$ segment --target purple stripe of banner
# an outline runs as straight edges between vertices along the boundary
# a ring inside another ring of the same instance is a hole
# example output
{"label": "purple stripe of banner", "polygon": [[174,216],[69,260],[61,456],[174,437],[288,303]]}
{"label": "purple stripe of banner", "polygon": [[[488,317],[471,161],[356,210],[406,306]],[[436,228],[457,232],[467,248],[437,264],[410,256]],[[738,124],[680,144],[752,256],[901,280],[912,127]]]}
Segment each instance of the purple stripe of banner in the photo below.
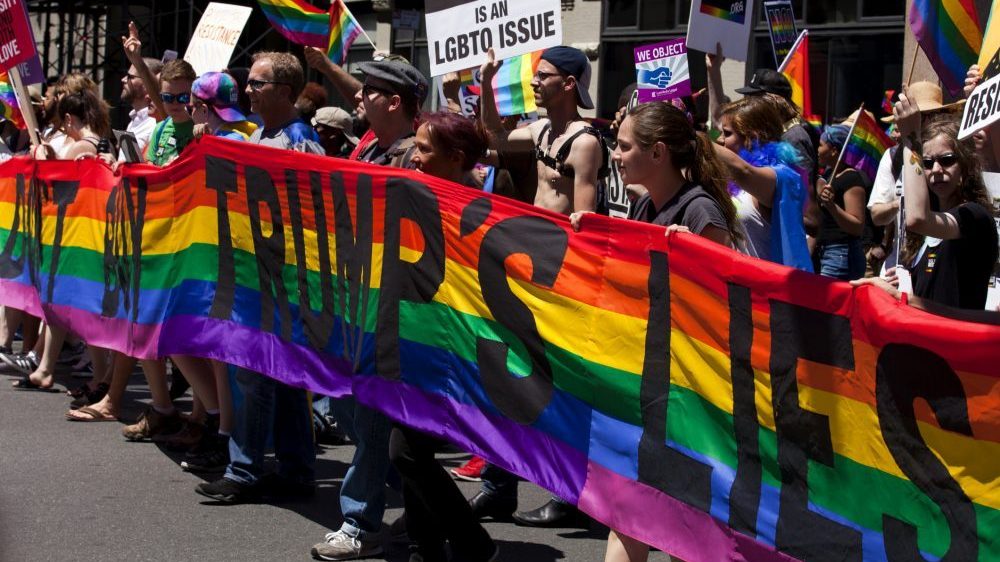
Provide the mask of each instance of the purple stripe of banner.
{"label": "purple stripe of banner", "polygon": [[[523,426],[506,418],[488,415],[474,406],[461,403],[443,395],[431,394],[411,385],[374,376],[354,377],[354,391],[359,401],[384,412],[395,412],[390,417],[424,432],[448,440],[466,450],[479,454],[494,464],[540,485],[566,501],[576,504],[585,480],[588,461],[585,454],[529,426]],[[581,427],[589,426],[589,420],[581,420]]]}
{"label": "purple stripe of banner", "polygon": [[[279,336],[242,325],[232,321],[192,316],[175,316],[162,323],[158,345],[161,355],[180,354],[193,355],[217,360],[262,373],[291,386],[307,389],[318,394],[335,397],[350,394],[351,365],[347,360],[318,353],[312,349],[282,340]],[[320,378],[322,373],[334,373],[331,377]]]}
{"label": "purple stripe of banner", "polygon": [[585,485],[577,506],[612,529],[631,528],[633,538],[669,552],[685,560],[698,561],[729,560],[751,562],[793,562],[794,559],[758,542],[752,537],[738,533],[710,515],[650,487],[624,477],[590,461]]}

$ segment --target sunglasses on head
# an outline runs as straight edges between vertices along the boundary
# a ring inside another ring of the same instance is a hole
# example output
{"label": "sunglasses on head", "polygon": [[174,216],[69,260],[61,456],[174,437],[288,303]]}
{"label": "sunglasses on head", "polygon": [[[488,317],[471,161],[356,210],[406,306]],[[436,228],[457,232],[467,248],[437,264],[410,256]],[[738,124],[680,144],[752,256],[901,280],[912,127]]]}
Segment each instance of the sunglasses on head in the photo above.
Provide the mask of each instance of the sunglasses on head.
{"label": "sunglasses on head", "polygon": [[923,166],[927,171],[934,167],[935,162],[940,164],[943,168],[951,166],[957,163],[958,159],[957,155],[951,153],[933,157],[923,157],[922,162]]}
{"label": "sunglasses on head", "polygon": [[160,95],[161,100],[165,103],[173,103],[186,104],[190,103],[191,99],[191,94],[189,93],[174,94],[163,92],[161,92]]}

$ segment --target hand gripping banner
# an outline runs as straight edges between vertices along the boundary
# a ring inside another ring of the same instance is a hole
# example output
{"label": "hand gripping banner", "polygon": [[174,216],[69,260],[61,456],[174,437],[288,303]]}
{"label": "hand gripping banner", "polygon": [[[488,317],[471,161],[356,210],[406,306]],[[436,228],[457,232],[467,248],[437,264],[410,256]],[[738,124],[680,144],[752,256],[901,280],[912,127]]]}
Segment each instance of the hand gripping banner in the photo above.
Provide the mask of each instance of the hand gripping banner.
{"label": "hand gripping banner", "polygon": [[611,527],[690,561],[747,560],[1000,560],[1000,385],[1000,329],[938,318],[902,305],[870,287],[853,291],[848,285],[739,255],[699,238],[625,220],[588,216],[577,234],[562,216],[419,174],[207,138],[166,169],[137,164],[115,174],[100,163],[11,161],[0,167],[0,301],[77,332],[90,343],[146,358],[178,353],[221,359],[327,395],[350,393],[395,419],[444,438],[549,489]]}

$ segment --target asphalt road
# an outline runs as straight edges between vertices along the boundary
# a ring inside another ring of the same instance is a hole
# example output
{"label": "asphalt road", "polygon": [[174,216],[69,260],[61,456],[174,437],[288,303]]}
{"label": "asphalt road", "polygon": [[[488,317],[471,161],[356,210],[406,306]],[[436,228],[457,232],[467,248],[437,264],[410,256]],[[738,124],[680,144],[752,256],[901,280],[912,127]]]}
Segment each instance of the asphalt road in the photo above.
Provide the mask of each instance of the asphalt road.
{"label": "asphalt road", "polygon": [[[353,446],[325,447],[317,458],[318,492],[313,499],[297,503],[222,506],[213,504],[192,491],[201,478],[179,470],[181,457],[150,443],[130,443],[120,435],[121,423],[70,423],[62,418],[70,400],[66,395],[12,390],[9,383],[14,376],[0,376],[0,559],[5,562],[40,561],[141,561],[232,560],[247,561],[310,560],[310,547],[341,522],[338,499],[339,487],[353,452]],[[607,529],[593,523],[589,529],[529,529],[502,522],[486,522],[485,527],[499,544],[503,562],[602,561]],[[123,419],[133,420],[149,399],[142,375],[132,376]],[[519,500],[521,509],[535,508],[545,502],[549,494],[534,485],[522,483]],[[387,525],[402,513],[401,497],[391,492],[385,518]],[[387,543],[385,561],[406,562],[405,545]],[[458,466],[465,457],[453,454],[440,457],[446,466]],[[478,488],[478,483],[459,483],[464,493],[470,497]],[[57,375],[57,386],[76,385],[79,380]],[[650,559],[658,562],[668,558],[657,552]]]}

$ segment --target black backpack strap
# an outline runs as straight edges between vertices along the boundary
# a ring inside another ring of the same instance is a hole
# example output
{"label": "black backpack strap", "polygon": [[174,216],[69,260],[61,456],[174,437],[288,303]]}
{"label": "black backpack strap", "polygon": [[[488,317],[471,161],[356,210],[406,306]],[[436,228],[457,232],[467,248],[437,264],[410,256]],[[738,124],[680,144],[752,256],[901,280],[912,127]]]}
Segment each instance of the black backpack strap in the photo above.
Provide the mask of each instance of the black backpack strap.
{"label": "black backpack strap", "polygon": [[[597,138],[602,151],[602,165],[598,174],[599,178],[605,176],[609,168],[608,153],[607,146],[599,130],[593,127],[587,126],[582,128],[572,135],[562,144],[554,157],[544,153],[539,154],[537,158],[547,166],[554,169],[564,176],[571,177],[575,174],[572,166],[565,164],[571,150],[573,142],[582,135],[589,134]],[[541,151],[536,148],[536,153]],[[543,132],[547,131],[547,125]]]}

